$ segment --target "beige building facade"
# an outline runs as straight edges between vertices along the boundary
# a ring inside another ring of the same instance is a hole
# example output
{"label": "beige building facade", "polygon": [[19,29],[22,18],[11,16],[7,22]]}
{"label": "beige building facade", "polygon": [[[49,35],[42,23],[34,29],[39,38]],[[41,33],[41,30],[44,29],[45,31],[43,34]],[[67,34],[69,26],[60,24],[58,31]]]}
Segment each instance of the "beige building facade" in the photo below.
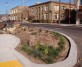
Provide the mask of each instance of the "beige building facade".
{"label": "beige building facade", "polygon": [[16,7],[11,9],[11,15],[10,20],[20,21],[24,20],[28,20],[28,7],[26,6],[18,6]]}
{"label": "beige building facade", "polygon": [[[49,2],[41,3],[30,6],[29,7],[31,11],[30,12],[35,14],[35,16],[34,20],[37,20],[44,23],[45,22],[51,23],[49,22],[54,23],[58,22],[59,18],[59,2],[51,1],[47,1]],[[70,4],[70,7],[68,3],[61,3],[61,19],[60,17],[61,20],[65,18],[65,9],[67,9],[71,8],[71,10],[76,9],[76,5],[72,4]]]}

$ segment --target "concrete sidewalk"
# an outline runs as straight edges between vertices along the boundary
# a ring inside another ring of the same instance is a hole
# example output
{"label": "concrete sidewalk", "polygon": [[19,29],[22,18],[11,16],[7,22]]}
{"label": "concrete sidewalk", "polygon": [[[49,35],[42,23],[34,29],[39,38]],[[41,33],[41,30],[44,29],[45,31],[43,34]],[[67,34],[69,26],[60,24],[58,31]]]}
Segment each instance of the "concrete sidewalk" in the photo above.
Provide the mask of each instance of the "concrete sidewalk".
{"label": "concrete sidewalk", "polygon": [[0,36],[0,49],[4,48],[8,48],[13,49],[20,43],[20,39],[10,34],[3,34],[1,35]]}
{"label": "concrete sidewalk", "polygon": [[0,62],[4,62],[12,60],[16,60],[18,58],[15,57],[10,49],[5,49],[7,48],[3,49],[0,49]]}
{"label": "concrete sidewalk", "polygon": [[8,34],[1,34],[0,37],[0,67],[22,67],[21,63],[17,60],[20,60],[13,54],[12,50],[14,50],[16,46],[20,43],[20,39],[12,35]]}

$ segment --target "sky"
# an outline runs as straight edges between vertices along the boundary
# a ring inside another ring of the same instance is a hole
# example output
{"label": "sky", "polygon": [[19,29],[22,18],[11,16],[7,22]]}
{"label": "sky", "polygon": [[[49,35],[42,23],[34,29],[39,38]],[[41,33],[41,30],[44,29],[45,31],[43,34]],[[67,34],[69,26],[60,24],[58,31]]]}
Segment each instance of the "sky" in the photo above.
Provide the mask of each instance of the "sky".
{"label": "sky", "polygon": [[[8,2],[8,7],[7,8],[9,14],[10,12],[10,10],[15,7],[17,6],[21,6],[22,4],[22,0],[0,0],[0,14],[2,14],[6,13],[6,6],[5,2]],[[25,6],[29,6],[34,4],[39,1],[40,2],[45,2],[50,0],[24,0],[24,4]],[[60,0],[63,2],[69,2],[69,0]],[[54,1],[59,1],[57,0],[51,0]]]}

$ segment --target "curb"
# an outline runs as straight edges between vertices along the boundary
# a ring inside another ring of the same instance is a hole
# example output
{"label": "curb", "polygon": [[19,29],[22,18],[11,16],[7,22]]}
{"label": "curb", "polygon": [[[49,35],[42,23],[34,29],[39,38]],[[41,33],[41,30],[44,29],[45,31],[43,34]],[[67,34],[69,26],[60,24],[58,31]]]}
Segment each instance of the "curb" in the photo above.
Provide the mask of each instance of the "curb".
{"label": "curb", "polygon": [[[52,64],[36,64],[29,61],[31,60],[26,59],[23,55],[16,51],[16,50],[13,52],[14,54],[19,60],[23,65],[23,67],[28,67],[26,66],[31,67],[73,67],[77,62],[77,48],[75,43],[73,39],[70,37],[60,32],[56,31],[54,31],[60,33],[61,34],[67,38],[70,42],[71,46],[70,51],[68,56],[65,60]],[[46,29],[46,30],[53,31],[55,30]],[[44,29],[43,27],[42,29]]]}

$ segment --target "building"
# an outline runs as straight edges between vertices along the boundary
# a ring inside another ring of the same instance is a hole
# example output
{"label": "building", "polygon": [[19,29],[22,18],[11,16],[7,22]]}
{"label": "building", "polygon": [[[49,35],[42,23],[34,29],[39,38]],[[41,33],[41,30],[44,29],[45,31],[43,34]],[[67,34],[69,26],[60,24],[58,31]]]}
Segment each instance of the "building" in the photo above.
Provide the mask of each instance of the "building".
{"label": "building", "polygon": [[[40,3],[30,6],[29,7],[31,11],[29,12],[34,13],[35,17],[34,20],[42,22],[47,22],[51,23],[49,22],[53,23],[54,21],[54,23],[58,22],[59,18],[59,2],[51,1],[47,1],[49,2]],[[69,3],[61,3],[61,16],[60,20],[63,20],[65,17],[65,9],[67,9],[71,8],[71,10],[76,8],[76,5],[72,4],[71,3],[69,7]]]}
{"label": "building", "polygon": [[5,15],[7,14],[0,14],[0,22],[6,21],[10,20],[10,14]]}
{"label": "building", "polygon": [[0,22],[6,21],[6,15],[5,14],[1,14],[0,17]]}
{"label": "building", "polygon": [[77,4],[78,14],[77,20],[77,24],[82,24],[82,0],[77,0]]}
{"label": "building", "polygon": [[12,20],[19,21],[28,20],[28,7],[26,6],[18,6],[16,7],[11,9],[11,15],[10,20]]}

